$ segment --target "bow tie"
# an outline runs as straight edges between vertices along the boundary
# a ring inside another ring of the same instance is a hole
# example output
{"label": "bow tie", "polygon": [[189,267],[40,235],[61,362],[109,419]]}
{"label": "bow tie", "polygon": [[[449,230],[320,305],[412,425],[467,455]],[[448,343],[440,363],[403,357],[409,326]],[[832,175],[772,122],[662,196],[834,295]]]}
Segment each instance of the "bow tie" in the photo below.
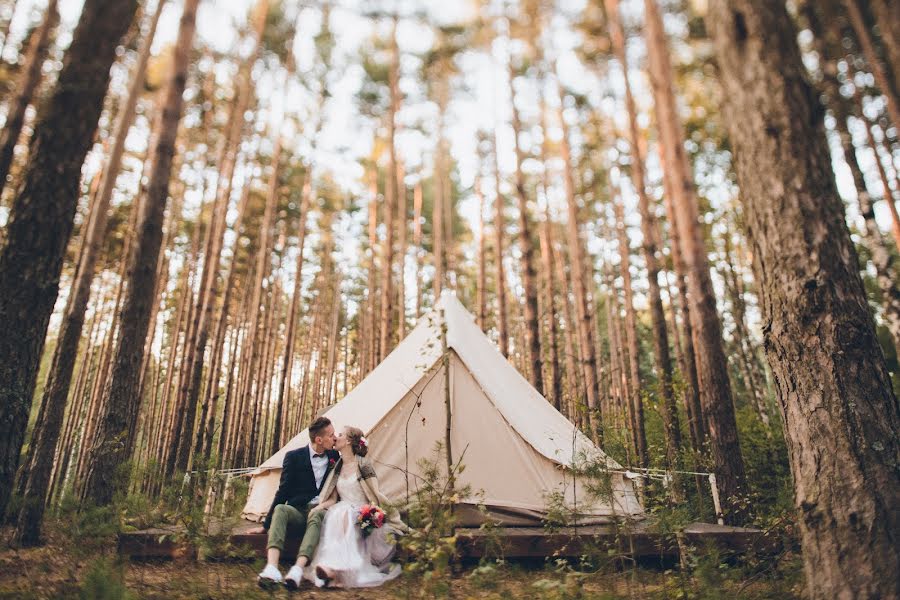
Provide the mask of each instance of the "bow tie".
{"label": "bow tie", "polygon": [[315,453],[311,456],[314,458],[322,458],[326,457],[326,455],[325,453],[321,453],[319,454]]}

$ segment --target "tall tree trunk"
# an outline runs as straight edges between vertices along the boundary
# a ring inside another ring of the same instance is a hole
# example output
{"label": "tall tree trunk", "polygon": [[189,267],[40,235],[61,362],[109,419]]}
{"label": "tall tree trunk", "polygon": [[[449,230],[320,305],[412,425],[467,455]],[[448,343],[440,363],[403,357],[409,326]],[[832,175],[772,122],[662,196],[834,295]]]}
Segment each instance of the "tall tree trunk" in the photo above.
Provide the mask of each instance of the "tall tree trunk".
{"label": "tall tree trunk", "polygon": [[549,376],[550,384],[546,396],[553,406],[574,421],[576,417],[570,411],[568,406],[563,407],[562,396],[562,377],[559,358],[559,337],[557,316],[558,312],[556,300],[557,293],[554,272],[553,242],[552,238],[549,209],[549,203],[545,201],[544,219],[540,227],[540,249],[544,288],[543,312],[547,320],[547,347],[549,354]]}
{"label": "tall tree trunk", "polygon": [[809,595],[813,598],[900,598],[900,550],[895,533],[900,531],[900,513],[895,509],[900,492],[900,410],[875,332],[843,208],[834,181],[821,113],[805,76],[794,28],[783,4],[776,0],[719,0],[710,4],[709,21],[723,84],[727,118],[759,288],[766,353],[775,378],[793,475]]}
{"label": "tall tree trunk", "polygon": [[894,84],[900,87],[900,4],[892,0],[869,0],[868,4],[880,31],[881,39],[886,51],[886,57],[890,67]]}
{"label": "tall tree trunk", "polygon": [[[267,193],[265,209],[260,226],[259,245],[256,258],[255,278],[251,292],[249,336],[247,344],[251,351],[248,370],[251,377],[255,376],[258,370],[257,363],[261,351],[253,351],[254,346],[262,339],[258,334],[260,327],[260,318],[267,315],[260,314],[262,309],[260,305],[263,292],[263,284],[270,274],[272,237],[278,198],[278,179],[280,172],[280,161],[282,150],[282,138],[277,133],[278,137],[273,158],[273,168]],[[243,393],[242,404],[249,404],[260,398],[259,389],[254,392],[251,378],[248,382]],[[257,432],[255,427],[249,432],[250,438],[245,440],[248,449],[252,450],[255,445],[253,441]]]}
{"label": "tall tree trunk", "polygon": [[873,154],[873,157],[882,187],[882,197],[888,208],[889,213],[891,217],[891,231],[895,247],[900,252],[900,213],[898,213],[886,171],[879,155],[879,148],[872,131],[872,124],[865,115],[861,94],[857,93],[856,97],[858,104],[860,119],[863,125],[866,136],[866,141]]}
{"label": "tall tree trunk", "polygon": [[525,187],[525,177],[521,166],[525,159],[525,151],[520,147],[519,135],[522,126],[513,83],[514,79],[513,67],[510,61],[508,65],[508,83],[512,112],[512,124],[515,141],[515,186],[519,217],[519,243],[522,254],[521,276],[525,294],[523,310],[525,339],[524,348],[525,359],[529,367],[530,382],[542,395],[545,393],[543,377],[540,341],[540,329],[538,317],[538,295],[536,282],[537,276],[527,194]]}
{"label": "tall tree trunk", "polygon": [[398,191],[397,217],[398,239],[398,257],[399,261],[398,268],[397,291],[397,336],[398,342],[403,340],[406,336],[406,321],[407,317],[406,306],[406,291],[405,280],[406,260],[408,241],[408,204],[407,200],[408,192],[405,182],[405,171],[402,163],[398,163],[397,187]]}
{"label": "tall tree trunk", "polygon": [[366,306],[367,314],[367,325],[366,338],[367,342],[366,363],[366,374],[374,369],[378,361],[378,339],[375,314],[378,314],[378,305],[377,292],[378,288],[377,275],[377,264],[376,260],[378,241],[377,229],[378,217],[377,167],[373,166],[369,176],[370,180],[369,189],[370,198],[369,202],[368,227],[369,248],[368,275],[368,293]]}
{"label": "tall tree trunk", "polygon": [[568,213],[567,230],[570,263],[572,267],[571,280],[577,319],[576,326],[580,351],[582,372],[587,402],[587,412],[590,435],[595,441],[602,437],[603,418],[599,407],[599,386],[597,378],[594,332],[591,323],[591,312],[588,302],[582,244],[578,227],[578,209],[575,196],[575,185],[569,138],[569,129],[564,117],[563,110],[565,97],[562,87],[559,88],[560,103],[558,115],[563,132],[561,144],[563,162],[565,189]]}
{"label": "tall tree trunk", "polygon": [[895,127],[900,127],[900,98],[896,86],[900,85],[900,81],[892,81],[885,69],[876,52],[862,13],[858,0],[843,0],[848,17],[866,61],[878,87],[886,100],[886,107],[892,123]]}
{"label": "tall tree trunk", "polygon": [[655,0],[645,0],[646,34],[650,77],[654,96],[666,174],[669,179],[683,259],[686,264],[692,323],[698,342],[695,349],[698,357],[702,404],[717,478],[724,501],[725,518],[730,524],[743,522],[745,511],[741,496],[746,493],[744,466],[737,431],[731,387],[722,336],[722,328],[710,275],[709,263],[699,224],[699,210],[681,125],[676,109],[672,68],[661,17]]}
{"label": "tall tree trunk", "polygon": [[0,44],[0,62],[6,62],[3,58],[6,48],[9,44],[10,32],[11,25],[15,17],[17,9],[19,6],[18,0],[14,0],[10,9],[10,14],[8,19],[4,19],[0,33],[3,37],[3,41]]}
{"label": "tall tree trunk", "polygon": [[851,171],[856,189],[859,211],[864,220],[862,232],[876,272],[876,280],[882,294],[883,314],[884,324],[890,333],[896,351],[900,354],[900,293],[894,261],[876,220],[873,202],[867,188],[864,176],[858,161],[857,151],[848,128],[845,114],[836,114],[837,127],[845,159]]}
{"label": "tall tree trunk", "polygon": [[289,422],[284,414],[287,406],[286,399],[290,394],[290,383],[293,373],[294,353],[298,324],[302,287],[303,252],[305,243],[307,214],[312,193],[311,181],[312,173],[308,171],[301,194],[301,203],[297,226],[297,234],[298,238],[294,280],[290,304],[288,308],[288,321],[285,335],[286,339],[279,390],[276,408],[276,417],[273,435],[273,446],[280,449],[288,439],[286,426]]}
{"label": "tall tree trunk", "polygon": [[56,299],[65,251],[72,231],[82,165],[97,127],[116,47],[129,26],[137,7],[136,0],[86,0],[55,88],[40,113],[31,145],[30,159],[23,176],[23,183],[14,201],[4,246],[0,252],[0,328],[4,333],[0,338],[0,517],[5,512],[17,467],[49,320]]}
{"label": "tall tree trunk", "polygon": [[418,320],[422,313],[422,258],[423,254],[422,243],[423,238],[422,233],[422,220],[423,214],[422,210],[423,196],[421,178],[416,184],[414,188],[414,224],[413,243],[415,255],[416,273],[416,287],[415,310],[416,320]]}
{"label": "tall tree trunk", "polygon": [[47,6],[43,22],[31,37],[20,76],[14,86],[14,95],[8,107],[5,124],[0,139],[0,195],[5,188],[14,156],[14,151],[19,139],[25,121],[26,111],[42,78],[42,67],[46,59],[52,42],[53,32],[59,22],[58,0],[50,0]]}
{"label": "tall tree trunk", "polygon": [[723,275],[727,292],[731,300],[733,316],[735,322],[734,341],[737,346],[739,355],[736,359],[740,366],[746,389],[752,397],[760,420],[763,424],[767,438],[772,438],[770,421],[765,398],[765,391],[758,381],[756,375],[755,354],[746,324],[743,282],[735,268],[732,252],[731,231],[727,230],[724,235],[724,255],[725,261],[728,266],[728,272]]}
{"label": "tall tree trunk", "polygon": [[628,350],[628,373],[630,381],[630,404],[633,408],[633,423],[637,454],[641,467],[649,467],[649,459],[644,422],[644,411],[639,368],[637,321],[635,313],[632,283],[630,269],[630,248],[624,220],[624,212],[621,195],[617,193],[617,198],[613,198],[615,217],[615,225],[619,244],[620,264],[620,272],[623,282],[625,317],[625,340]]}
{"label": "tall tree trunk", "polygon": [[[443,203],[450,200],[444,198],[444,190],[442,182],[444,165],[443,161],[442,132],[441,128],[435,153],[432,177],[433,196],[432,217],[432,236],[435,272],[433,286],[435,303],[439,300],[446,276],[445,243],[444,234],[445,236]],[[441,116],[441,126],[443,117]]]}
{"label": "tall tree trunk", "polygon": [[393,286],[395,212],[402,184],[398,177],[398,162],[396,152],[396,119],[400,107],[399,88],[399,51],[397,43],[397,20],[395,16],[391,36],[391,62],[388,75],[389,83],[390,106],[388,114],[388,147],[389,159],[385,182],[384,207],[383,216],[386,232],[384,246],[384,260],[382,265],[381,290],[380,339],[379,363],[387,356],[393,347],[394,290]]}
{"label": "tall tree trunk", "polygon": [[495,244],[495,287],[497,298],[497,323],[499,339],[499,348],[502,355],[507,358],[509,354],[508,340],[509,336],[507,319],[506,278],[503,261],[504,257],[504,244],[505,228],[504,205],[505,201],[501,191],[501,179],[497,139],[497,131],[491,139],[494,169],[496,195],[494,208],[495,216],[494,222]]}
{"label": "tall tree trunk", "polygon": [[565,268],[563,252],[558,250],[553,246],[551,237],[551,246],[554,263],[554,271],[561,287],[563,306],[562,315],[564,319],[563,335],[564,339],[564,348],[565,370],[569,412],[573,421],[583,427],[585,420],[585,412],[579,400],[584,397],[582,382],[579,377],[579,367],[580,359],[576,342],[576,331],[577,327],[569,298],[569,292],[572,288],[570,278]]}
{"label": "tall tree trunk", "polygon": [[[182,381],[177,399],[178,413],[182,418],[177,421],[175,439],[177,444],[182,436],[184,419],[190,406],[196,406],[199,400],[206,349],[216,296],[216,291],[225,231],[227,210],[232,190],[233,177],[245,121],[244,115],[253,94],[251,70],[260,49],[271,0],[259,0],[252,12],[254,41],[253,49],[240,70],[228,128],[222,140],[218,165],[220,170],[216,185],[216,194],[207,235],[200,288],[197,298],[188,344],[189,349]],[[170,462],[167,466],[167,475],[173,474]]]}
{"label": "tall tree trunk", "polygon": [[485,202],[484,196],[481,189],[481,181],[477,176],[474,185],[474,189],[478,203],[478,208],[479,212],[478,223],[477,268],[476,293],[476,321],[479,327],[482,331],[486,331],[487,299],[487,294],[486,287],[487,283],[486,272],[486,245],[484,216]]}
{"label": "tall tree trunk", "polygon": [[134,117],[136,103],[142,88],[151,46],[164,4],[164,0],[158,3],[135,66],[127,96],[115,126],[111,150],[101,178],[102,186],[93,207],[89,226],[85,234],[83,244],[84,251],[72,285],[46,385],[41,400],[44,417],[41,428],[35,427],[29,449],[33,462],[26,463],[25,504],[19,518],[18,542],[23,545],[35,545],[39,540],[44,506],[51,475],[54,455],[61,428],[86,312],[97,260],[107,227],[110,201],[114,182],[118,174],[124,149],[124,141]]}
{"label": "tall tree trunk", "polygon": [[134,437],[135,422],[140,407],[139,378],[148,326],[153,302],[162,236],[163,219],[168,195],[176,139],[183,108],[183,96],[186,85],[188,62],[193,44],[198,0],[186,0],[172,61],[172,71],[168,82],[164,105],[159,117],[159,135],[150,155],[152,162],[146,199],[142,207],[135,245],[129,259],[129,283],[122,310],[120,338],[117,345],[111,378],[105,388],[106,404],[99,430],[91,452],[91,462],[86,482],[87,497],[98,505],[105,505],[112,501],[114,494],[123,487],[119,480],[122,465],[130,460]]}
{"label": "tall tree trunk", "polygon": [[638,209],[641,217],[642,251],[648,274],[648,293],[654,349],[654,356],[661,398],[660,404],[666,445],[666,460],[671,469],[678,468],[681,442],[681,435],[673,384],[673,374],[666,323],[659,282],[660,269],[658,255],[660,235],[658,223],[652,210],[646,187],[645,162],[641,147],[637,110],[630,84],[624,34],[618,10],[619,0],[604,0],[610,25],[610,35],[614,51],[623,71],[625,98],[629,121],[629,139],[632,167],[631,172],[633,184],[638,197]]}

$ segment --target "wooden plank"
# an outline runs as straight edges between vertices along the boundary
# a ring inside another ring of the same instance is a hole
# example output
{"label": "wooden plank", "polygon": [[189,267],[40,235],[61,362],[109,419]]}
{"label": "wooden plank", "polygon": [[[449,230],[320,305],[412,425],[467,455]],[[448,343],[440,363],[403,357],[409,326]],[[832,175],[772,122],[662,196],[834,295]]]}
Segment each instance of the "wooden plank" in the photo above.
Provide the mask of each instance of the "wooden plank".
{"label": "wooden plank", "polygon": [[[570,557],[616,549],[618,553],[639,557],[675,558],[679,553],[673,536],[654,532],[648,523],[639,523],[627,529],[606,525],[588,526],[551,531],[537,527],[521,527],[499,528],[489,534],[479,529],[457,529],[457,547],[461,558],[480,558],[492,544],[499,540],[505,558],[540,558],[550,556]],[[765,552],[778,549],[768,541],[760,530],[703,523],[694,523],[684,528],[684,541],[690,545],[700,547],[711,545],[724,552],[738,554],[753,550]],[[124,533],[119,536],[119,553],[130,558],[175,558],[189,554],[194,550],[189,544],[177,541],[177,528],[158,528],[144,531]],[[247,547],[261,557],[266,551],[267,535],[248,533],[259,524],[244,521],[232,528],[231,545]],[[283,555],[284,560],[294,560],[300,541],[299,536],[290,534]]]}

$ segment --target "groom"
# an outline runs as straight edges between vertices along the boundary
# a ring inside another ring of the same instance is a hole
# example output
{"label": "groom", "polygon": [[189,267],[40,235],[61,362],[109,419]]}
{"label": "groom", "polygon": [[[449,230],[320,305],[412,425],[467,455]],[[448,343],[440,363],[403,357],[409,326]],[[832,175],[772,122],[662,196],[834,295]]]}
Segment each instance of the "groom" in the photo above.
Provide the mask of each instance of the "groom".
{"label": "groom", "polygon": [[[324,510],[310,510],[320,503],[319,493],[328,474],[340,455],[332,449],[336,440],[335,429],[328,418],[319,417],[309,427],[310,444],[289,452],[285,455],[279,487],[262,528],[256,528],[255,533],[268,531],[267,554],[267,564],[258,577],[259,586],[268,589],[283,581],[289,589],[298,589],[302,576],[302,568],[307,565],[318,543]],[[284,580],[277,566],[283,549],[288,527],[304,533],[298,552],[297,561]]]}

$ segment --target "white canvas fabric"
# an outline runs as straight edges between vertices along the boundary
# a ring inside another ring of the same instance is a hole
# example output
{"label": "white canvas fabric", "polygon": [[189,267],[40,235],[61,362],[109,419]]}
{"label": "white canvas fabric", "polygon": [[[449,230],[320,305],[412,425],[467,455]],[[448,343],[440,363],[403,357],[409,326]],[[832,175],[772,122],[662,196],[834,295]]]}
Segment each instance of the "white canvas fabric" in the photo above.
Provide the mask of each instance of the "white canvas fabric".
{"label": "white canvas fabric", "polygon": [[[612,471],[612,496],[603,500],[590,497],[584,481],[573,477],[568,466],[586,459],[621,471],[621,467],[606,455],[557,410],[503,357],[452,293],[444,292],[436,308],[420,322],[383,362],[325,414],[338,427],[353,425],[366,432],[382,490],[397,502],[414,494],[421,480],[420,459],[435,459],[434,445],[445,438],[446,416],[440,321],[442,313],[447,323],[447,342],[450,350],[451,456],[465,465],[459,486],[471,486],[473,496],[460,499],[459,519],[465,524],[477,524],[484,517],[473,507],[480,501],[487,506],[492,517],[507,525],[539,525],[552,491],[562,495],[567,505],[582,515],[582,523],[602,522],[618,515],[639,516],[643,512],[630,480]],[[262,521],[276,492],[285,453],[308,443],[308,431],[302,431],[253,472],[243,517]]]}

